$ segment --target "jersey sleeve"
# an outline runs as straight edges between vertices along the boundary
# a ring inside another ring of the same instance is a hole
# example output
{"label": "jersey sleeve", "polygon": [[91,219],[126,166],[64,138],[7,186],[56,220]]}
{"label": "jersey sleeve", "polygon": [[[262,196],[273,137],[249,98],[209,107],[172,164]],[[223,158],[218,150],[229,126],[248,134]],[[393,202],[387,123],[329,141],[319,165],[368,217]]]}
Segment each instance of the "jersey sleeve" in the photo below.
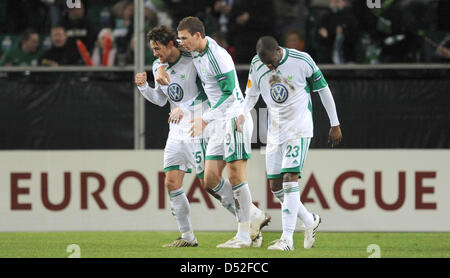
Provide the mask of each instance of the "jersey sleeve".
{"label": "jersey sleeve", "polygon": [[149,101],[157,105],[162,107],[163,106],[167,103],[167,98],[162,91],[160,87],[155,87],[154,89],[149,86],[147,82],[144,86],[138,86],[138,88],[141,94]]}
{"label": "jersey sleeve", "polygon": [[306,73],[306,78],[308,83],[312,90],[312,91],[316,92],[321,90],[328,86],[328,85],[321,71],[318,67],[315,62],[309,54],[303,52],[301,55],[303,63],[302,62],[302,67],[303,67]]}
{"label": "jersey sleeve", "polygon": [[208,49],[207,55],[212,68],[215,75],[214,75],[218,85],[222,93],[221,96],[217,102],[212,104],[212,106],[209,111],[205,114],[203,118],[207,123],[211,121],[219,115],[225,115],[225,109],[223,105],[233,94],[236,90],[236,86],[239,86],[237,81],[235,68],[231,56],[227,53],[222,53],[225,55],[220,55],[220,58],[209,50]]}
{"label": "jersey sleeve", "polygon": [[251,65],[250,67],[246,88],[245,93],[245,97],[243,107],[243,111],[242,109],[241,114],[245,115],[247,113],[254,107],[260,95],[260,91],[256,83],[256,78],[255,73],[253,67],[255,66]]}

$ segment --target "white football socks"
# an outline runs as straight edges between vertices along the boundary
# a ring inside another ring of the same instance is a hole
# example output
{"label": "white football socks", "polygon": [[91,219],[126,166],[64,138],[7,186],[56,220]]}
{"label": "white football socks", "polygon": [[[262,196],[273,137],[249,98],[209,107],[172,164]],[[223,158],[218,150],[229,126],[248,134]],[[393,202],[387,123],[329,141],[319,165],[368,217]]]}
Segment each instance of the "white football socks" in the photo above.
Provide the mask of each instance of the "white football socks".
{"label": "white football socks", "polygon": [[233,194],[235,202],[236,215],[238,222],[238,231],[236,235],[239,238],[245,241],[251,241],[250,236],[250,217],[252,204],[252,200],[250,190],[247,182],[245,182],[240,184],[233,187]]}
{"label": "white football socks", "polygon": [[284,198],[282,205],[282,224],[283,232],[281,238],[289,242],[291,246],[293,243],[293,234],[296,228],[297,216],[300,200],[299,186],[297,182],[283,182]]}
{"label": "white football socks", "polygon": [[[221,197],[220,201],[223,207],[225,208],[231,213],[235,216],[236,216],[232,186],[229,180],[225,178],[224,178],[217,186],[212,189],[215,193]],[[251,221],[258,218],[263,214],[262,210],[257,207],[252,203],[251,205],[250,216],[250,221]]]}
{"label": "white football socks", "polygon": [[234,215],[236,215],[233,197],[232,186],[228,179],[222,179],[216,187],[212,188],[213,191],[221,197],[220,201],[223,207],[228,210],[228,211]]}
{"label": "white football socks", "polygon": [[[301,201],[299,203],[299,207],[297,215],[298,218],[303,222],[302,225],[304,228],[308,227],[312,225],[314,221],[312,214],[306,209]],[[284,190],[282,189],[278,191],[271,191],[274,195],[279,201],[282,204],[284,200]]]}
{"label": "white football socks", "polygon": [[184,188],[180,188],[180,189],[169,192],[170,199],[172,211],[172,214],[175,216],[179,230],[182,234],[182,238],[188,241],[192,241],[196,239],[195,238],[192,227],[190,219],[190,206],[187,198],[183,189]]}

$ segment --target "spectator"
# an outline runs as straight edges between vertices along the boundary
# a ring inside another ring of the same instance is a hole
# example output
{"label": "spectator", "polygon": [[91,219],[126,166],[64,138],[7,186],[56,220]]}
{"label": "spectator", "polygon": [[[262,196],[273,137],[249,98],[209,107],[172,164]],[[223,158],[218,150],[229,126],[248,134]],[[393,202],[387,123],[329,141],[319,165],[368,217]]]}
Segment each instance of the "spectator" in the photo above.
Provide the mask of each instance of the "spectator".
{"label": "spectator", "polygon": [[133,20],[134,6],[132,2],[128,0],[121,0],[114,5],[112,9],[113,13],[115,17],[114,28],[113,34],[117,45],[117,49],[119,53],[126,53],[128,48],[128,44],[133,34]]}
{"label": "spectator", "polygon": [[[94,48],[92,56],[92,61],[94,66],[99,66],[103,65],[106,66],[114,66],[115,62],[116,55],[117,49],[113,40],[113,31],[109,28],[105,28],[100,31],[98,35],[98,39]],[[106,61],[102,61],[106,50],[108,50],[107,59]],[[107,49],[107,39],[111,40],[111,44],[109,49]]]}
{"label": "spectator", "polygon": [[305,31],[305,27],[306,15],[305,13],[306,9],[305,0],[276,0],[275,3],[275,9],[277,17],[276,24],[276,29],[275,29],[277,37],[282,41],[283,35],[286,31],[294,28],[299,30],[303,35]]}
{"label": "spectator", "polygon": [[290,48],[295,49],[300,51],[304,51],[304,47],[305,43],[299,31],[295,29],[288,29],[284,35],[284,45],[286,48]]}
{"label": "spectator", "polygon": [[27,29],[22,33],[19,43],[9,48],[0,60],[0,66],[37,66],[39,62],[39,59],[42,53],[39,49],[39,36],[37,32],[32,29]]}
{"label": "spectator", "polygon": [[214,4],[212,14],[213,17],[216,22],[215,24],[217,27],[217,31],[219,31],[225,34],[228,32],[228,27],[229,17],[232,10],[233,4],[237,1],[233,0],[218,0],[214,2]]}
{"label": "spectator", "polygon": [[173,22],[166,10],[165,5],[163,0],[145,0],[145,14],[147,23],[146,25],[152,28],[155,26],[160,25],[172,26]]}
{"label": "spectator", "polygon": [[229,44],[236,46],[236,57],[237,63],[249,63],[255,54],[255,46],[259,37],[265,35],[270,35],[274,36],[275,28],[274,23],[276,19],[273,0],[249,0],[245,1],[240,1],[235,4],[230,15],[228,38]]}
{"label": "spectator", "polygon": [[198,17],[203,21],[205,20],[206,12],[206,8],[209,7],[210,1],[208,0],[165,0],[165,6],[170,13],[171,18],[173,23],[172,28],[176,29],[179,22],[185,17],[190,16],[194,16]]}
{"label": "spectator", "polygon": [[34,1],[26,0],[1,0],[2,2],[6,1],[6,11],[5,15],[6,17],[5,21],[6,25],[4,30],[8,33],[12,34],[14,33],[18,34],[24,32],[27,28],[31,28],[39,33],[49,33],[50,19],[48,15],[48,7],[43,0],[32,0]]}
{"label": "spectator", "polygon": [[88,51],[92,51],[97,35],[97,29],[95,26],[86,16],[87,11],[86,11],[84,2],[81,2],[81,8],[69,8],[67,7],[65,16],[62,21],[61,25],[65,28],[68,39],[68,43],[70,47],[76,48],[76,40],[80,39],[85,45]]}
{"label": "spectator", "polygon": [[41,65],[53,66],[66,65],[76,64],[79,56],[79,52],[71,52],[71,50],[67,44],[67,36],[65,32],[64,27],[60,26],[54,26],[51,30],[51,34],[52,48],[48,50],[42,55],[41,60]]}
{"label": "spectator", "polygon": [[49,6],[49,12],[51,27],[57,26],[61,26],[62,19],[67,7],[67,1],[65,0],[53,0],[53,1]]}
{"label": "spectator", "polygon": [[[125,63],[128,65],[134,65],[134,57],[135,41],[135,37],[133,36],[130,42],[126,57],[126,61]],[[158,58],[154,56],[154,55],[149,43],[146,43],[145,52],[145,65],[152,65],[155,60]],[[120,66],[124,65],[123,61],[118,60]]]}
{"label": "spectator", "polygon": [[329,4],[330,10],[322,17],[317,36],[320,47],[318,54],[318,63],[330,63],[341,64],[355,61],[355,56],[356,46],[359,38],[358,25],[357,19],[348,7],[348,0],[330,0]]}

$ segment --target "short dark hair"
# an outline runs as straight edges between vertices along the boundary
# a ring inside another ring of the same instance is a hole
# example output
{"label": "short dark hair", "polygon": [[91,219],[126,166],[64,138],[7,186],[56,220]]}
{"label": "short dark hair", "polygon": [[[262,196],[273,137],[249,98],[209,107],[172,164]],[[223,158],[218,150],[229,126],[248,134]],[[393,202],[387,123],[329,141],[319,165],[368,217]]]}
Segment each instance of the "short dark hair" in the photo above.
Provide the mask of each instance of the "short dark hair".
{"label": "short dark hair", "polygon": [[205,28],[203,22],[197,17],[188,16],[188,17],[183,18],[179,23],[177,29],[177,31],[187,30],[191,35],[193,35],[198,32],[200,33],[202,38],[205,38],[206,33],[205,32]]}
{"label": "short dark hair", "polygon": [[263,63],[267,63],[267,58],[271,57],[274,52],[279,48],[279,45],[277,41],[274,37],[270,36],[264,36],[260,38],[259,38],[257,42],[256,47],[257,54]]}
{"label": "short dark hair", "polygon": [[175,47],[178,47],[177,35],[173,29],[167,26],[163,25],[153,28],[147,35],[148,42],[152,40],[156,42],[157,41],[161,43],[166,46],[168,46],[171,40],[173,42]]}
{"label": "short dark hair", "polygon": [[65,32],[65,27],[62,25],[55,25],[51,27],[51,31],[54,31],[52,30],[60,28],[63,29]]}
{"label": "short dark hair", "polygon": [[36,34],[38,34],[38,32],[32,28],[28,28],[21,34],[20,38],[20,42],[22,43],[30,39],[31,35]]}

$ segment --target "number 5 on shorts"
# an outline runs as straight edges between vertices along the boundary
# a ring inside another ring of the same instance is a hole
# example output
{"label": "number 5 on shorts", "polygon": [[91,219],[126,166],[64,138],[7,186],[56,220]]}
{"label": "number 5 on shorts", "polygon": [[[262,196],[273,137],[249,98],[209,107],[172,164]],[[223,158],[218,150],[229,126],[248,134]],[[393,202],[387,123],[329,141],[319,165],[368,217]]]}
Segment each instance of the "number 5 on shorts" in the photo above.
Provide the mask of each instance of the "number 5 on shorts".
{"label": "number 5 on shorts", "polygon": [[193,153],[195,158],[195,162],[198,164],[201,163],[202,160],[201,151],[200,151]]}

